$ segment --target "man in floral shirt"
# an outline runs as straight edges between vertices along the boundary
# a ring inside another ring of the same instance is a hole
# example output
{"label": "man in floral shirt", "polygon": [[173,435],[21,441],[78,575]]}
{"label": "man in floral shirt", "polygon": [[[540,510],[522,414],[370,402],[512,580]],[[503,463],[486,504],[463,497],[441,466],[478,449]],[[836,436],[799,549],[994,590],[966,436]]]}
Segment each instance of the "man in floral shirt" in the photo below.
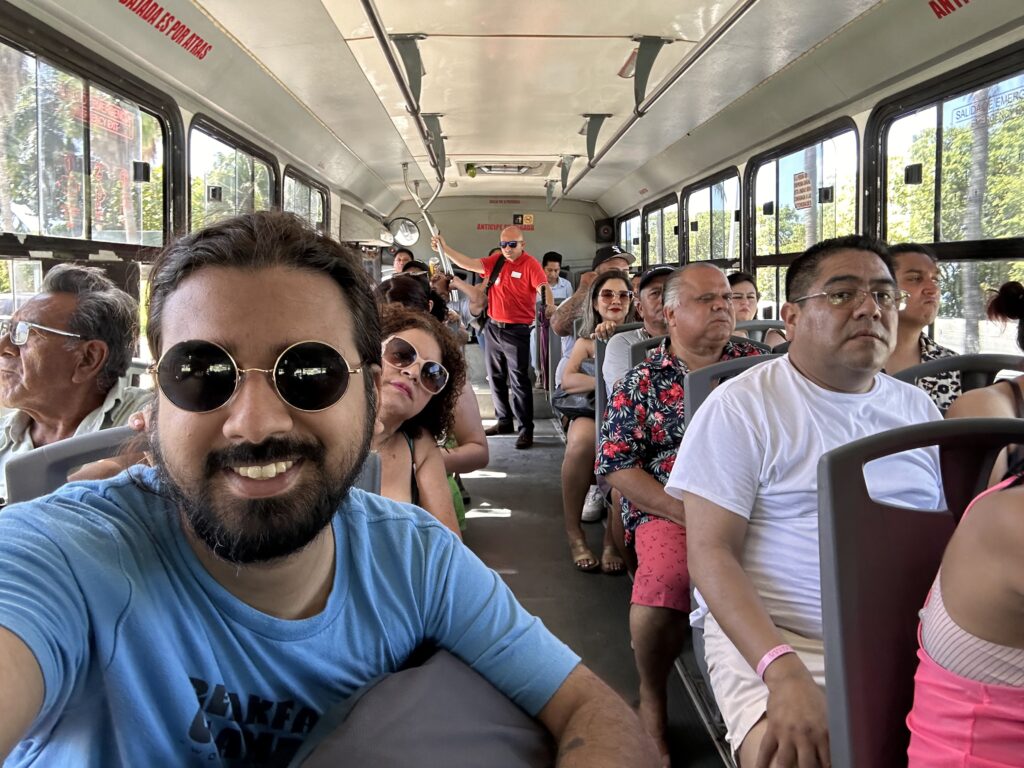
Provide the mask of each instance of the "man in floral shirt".
{"label": "man in floral shirt", "polygon": [[631,601],[630,628],[640,683],[640,715],[647,729],[667,754],[665,738],[667,676],[688,632],[689,578],[686,566],[686,541],[685,518],[682,503],[666,494],[663,487],[672,469],[684,429],[684,378],[687,372],[741,356],[761,354],[754,345],[729,340],[735,326],[730,287],[723,271],[711,265],[695,262],[676,271],[666,283],[663,304],[669,336],[645,361],[628,372],[611,393],[602,429],[602,443],[595,470],[623,495],[622,510],[627,544],[634,543],[638,561]]}

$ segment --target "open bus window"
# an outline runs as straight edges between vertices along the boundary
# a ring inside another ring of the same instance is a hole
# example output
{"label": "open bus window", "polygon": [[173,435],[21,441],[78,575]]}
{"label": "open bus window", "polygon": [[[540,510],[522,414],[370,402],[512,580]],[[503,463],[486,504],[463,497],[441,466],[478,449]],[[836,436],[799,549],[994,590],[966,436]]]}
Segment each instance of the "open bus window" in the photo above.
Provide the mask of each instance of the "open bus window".
{"label": "open bus window", "polygon": [[[92,85],[87,80],[0,43],[0,72],[5,82],[5,107],[0,114],[0,159],[5,183],[0,191],[0,224],[5,232],[41,236],[81,238],[107,242],[159,246],[164,238],[163,176],[164,134],[161,121],[132,101]],[[86,135],[89,139],[90,157],[85,157]]]}
{"label": "open bus window", "polygon": [[688,261],[719,260],[738,261],[740,257],[740,226],[735,214],[739,207],[739,193],[740,187],[738,175],[693,190],[685,195],[687,224]]}
{"label": "open bus window", "polygon": [[755,182],[757,209],[755,219],[757,255],[799,254],[820,240],[857,233],[857,179],[858,157],[857,138],[854,130],[848,130],[759,165],[755,173]]}
{"label": "open bus window", "polygon": [[189,157],[191,180],[190,194],[191,228],[195,230],[233,216],[271,208],[273,204],[271,169],[266,162],[193,126],[190,132]]}
{"label": "open bus window", "polygon": [[325,217],[326,207],[325,203],[326,192],[294,176],[291,171],[286,170],[284,180],[284,210],[295,213],[312,226],[322,231],[326,231],[326,224]]}
{"label": "open bus window", "polygon": [[1016,342],[1017,324],[1013,322],[1006,324],[986,318],[987,305],[993,294],[1004,283],[1010,280],[1024,282],[1024,261],[1002,261],[989,261],[939,262],[941,305],[934,327],[934,338],[940,344],[960,353],[992,353],[1021,354]]}
{"label": "open bus window", "polygon": [[641,217],[638,212],[632,216],[619,222],[619,247],[623,250],[633,254],[639,256]]}
{"label": "open bus window", "polygon": [[661,264],[663,251],[662,242],[662,211],[659,209],[646,214],[647,245],[646,264],[649,266]]}

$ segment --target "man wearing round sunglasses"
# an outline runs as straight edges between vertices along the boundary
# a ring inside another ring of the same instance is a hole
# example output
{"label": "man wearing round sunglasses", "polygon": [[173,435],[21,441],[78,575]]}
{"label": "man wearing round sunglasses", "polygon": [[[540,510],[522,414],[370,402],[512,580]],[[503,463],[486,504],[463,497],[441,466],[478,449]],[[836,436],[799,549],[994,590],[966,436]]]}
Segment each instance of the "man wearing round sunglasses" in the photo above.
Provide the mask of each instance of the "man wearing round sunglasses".
{"label": "man wearing round sunglasses", "polygon": [[350,488],[367,455],[380,390],[381,342],[376,305],[358,258],[289,213],[261,212],[217,223],[167,246],[151,269],[148,338],[155,356],[158,394],[147,430],[154,467],[135,467],[110,480],[67,485],[52,496],[5,508],[0,524],[0,760],[12,753],[10,764],[81,765],[287,764],[319,721],[376,678],[394,672],[423,644],[450,650],[541,723],[589,766],[654,765],[657,758],[628,707],[516,601],[503,582],[425,511]]}
{"label": "man wearing round sunglasses", "polygon": [[[898,312],[906,297],[896,284],[888,248],[878,240],[854,235],[817,243],[788,266],[782,315],[791,344],[787,355],[761,364],[718,386],[693,417],[685,432],[665,490],[683,502],[688,533],[687,549],[690,571],[702,608],[690,618],[702,624],[711,684],[726,724],[729,742],[742,768],[785,761],[803,766],[827,765],[828,748],[818,529],[817,469],[820,457],[831,449],[883,431],[942,418],[923,390],[880,374],[896,342]],[[937,448],[895,454],[867,464],[864,473],[872,499],[919,510],[944,508]]]}
{"label": "man wearing round sunglasses", "polygon": [[0,320],[0,403],[14,410],[0,422],[0,498],[6,494],[5,466],[11,457],[66,438],[125,424],[129,416],[152,398],[152,391],[127,386],[123,379],[130,365],[138,335],[138,302],[115,285],[99,268],[60,263],[46,273],[41,292],[23,304],[10,319]]}
{"label": "man wearing round sunglasses", "polygon": [[[526,449],[533,445],[533,394],[529,376],[530,360],[530,331],[536,317],[536,300],[541,288],[548,285],[547,275],[535,258],[525,251],[522,231],[515,226],[502,229],[499,241],[501,252],[481,259],[470,257],[451,248],[440,234],[432,239],[432,247],[436,250],[440,248],[458,265],[483,276],[487,291],[487,323],[484,328],[486,362],[497,423],[485,432],[490,436],[514,433],[513,416],[519,425],[516,449]],[[543,301],[549,312],[555,311],[551,291],[543,291]]]}

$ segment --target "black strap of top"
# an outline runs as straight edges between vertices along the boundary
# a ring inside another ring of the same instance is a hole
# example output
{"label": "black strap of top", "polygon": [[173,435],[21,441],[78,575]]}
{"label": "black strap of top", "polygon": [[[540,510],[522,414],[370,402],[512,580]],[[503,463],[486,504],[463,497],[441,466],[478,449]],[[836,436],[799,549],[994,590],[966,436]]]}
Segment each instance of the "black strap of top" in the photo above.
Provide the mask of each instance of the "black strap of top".
{"label": "black strap of top", "polygon": [[[1024,479],[1024,444],[1010,445],[1007,455],[1008,472],[1004,475],[1004,479],[1016,474],[1017,480],[1009,487],[1019,486]],[[1024,418],[1024,396],[1014,380],[1004,382],[1011,388],[1014,399],[1016,418]]]}
{"label": "black strap of top", "polygon": [[416,470],[414,444],[414,440],[404,429],[401,433],[407,444],[410,455],[410,495],[411,503],[418,506],[419,504],[419,491],[416,476]]}
{"label": "black strap of top", "polygon": [[1024,395],[1022,395],[1020,387],[1012,380],[1004,382],[1010,387],[1014,399],[1016,418],[1024,418]]}

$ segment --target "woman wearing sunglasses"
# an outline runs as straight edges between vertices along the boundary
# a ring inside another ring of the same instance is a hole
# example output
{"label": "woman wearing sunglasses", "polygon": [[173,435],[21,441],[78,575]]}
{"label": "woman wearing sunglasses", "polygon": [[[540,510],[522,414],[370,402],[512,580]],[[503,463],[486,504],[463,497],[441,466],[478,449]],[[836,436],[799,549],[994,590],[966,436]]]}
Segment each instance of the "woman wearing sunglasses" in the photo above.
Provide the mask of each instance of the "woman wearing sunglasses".
{"label": "woman wearing sunglasses", "polygon": [[382,355],[382,390],[378,415],[381,431],[374,436],[371,447],[381,458],[381,495],[399,501],[412,503],[424,508],[459,536],[459,527],[445,471],[444,459],[437,443],[451,431],[458,397],[465,380],[465,364],[457,341],[434,317],[394,304],[381,307]]}
{"label": "woman wearing sunglasses", "polygon": [[[581,523],[583,504],[589,487],[594,481],[596,425],[595,415],[590,417],[579,415],[571,420],[567,433],[567,444],[561,471],[564,521],[574,565],[579,570],[589,572],[599,569],[608,574],[623,573],[625,566],[614,545],[611,525],[605,527],[602,556],[599,561],[588,547]],[[591,286],[587,303],[584,307],[579,337],[572,350],[561,380],[561,389],[567,393],[593,393],[596,385],[595,370],[595,343],[593,337],[598,326],[603,323],[619,325],[632,316],[632,289],[626,273],[616,270],[600,274]]]}

